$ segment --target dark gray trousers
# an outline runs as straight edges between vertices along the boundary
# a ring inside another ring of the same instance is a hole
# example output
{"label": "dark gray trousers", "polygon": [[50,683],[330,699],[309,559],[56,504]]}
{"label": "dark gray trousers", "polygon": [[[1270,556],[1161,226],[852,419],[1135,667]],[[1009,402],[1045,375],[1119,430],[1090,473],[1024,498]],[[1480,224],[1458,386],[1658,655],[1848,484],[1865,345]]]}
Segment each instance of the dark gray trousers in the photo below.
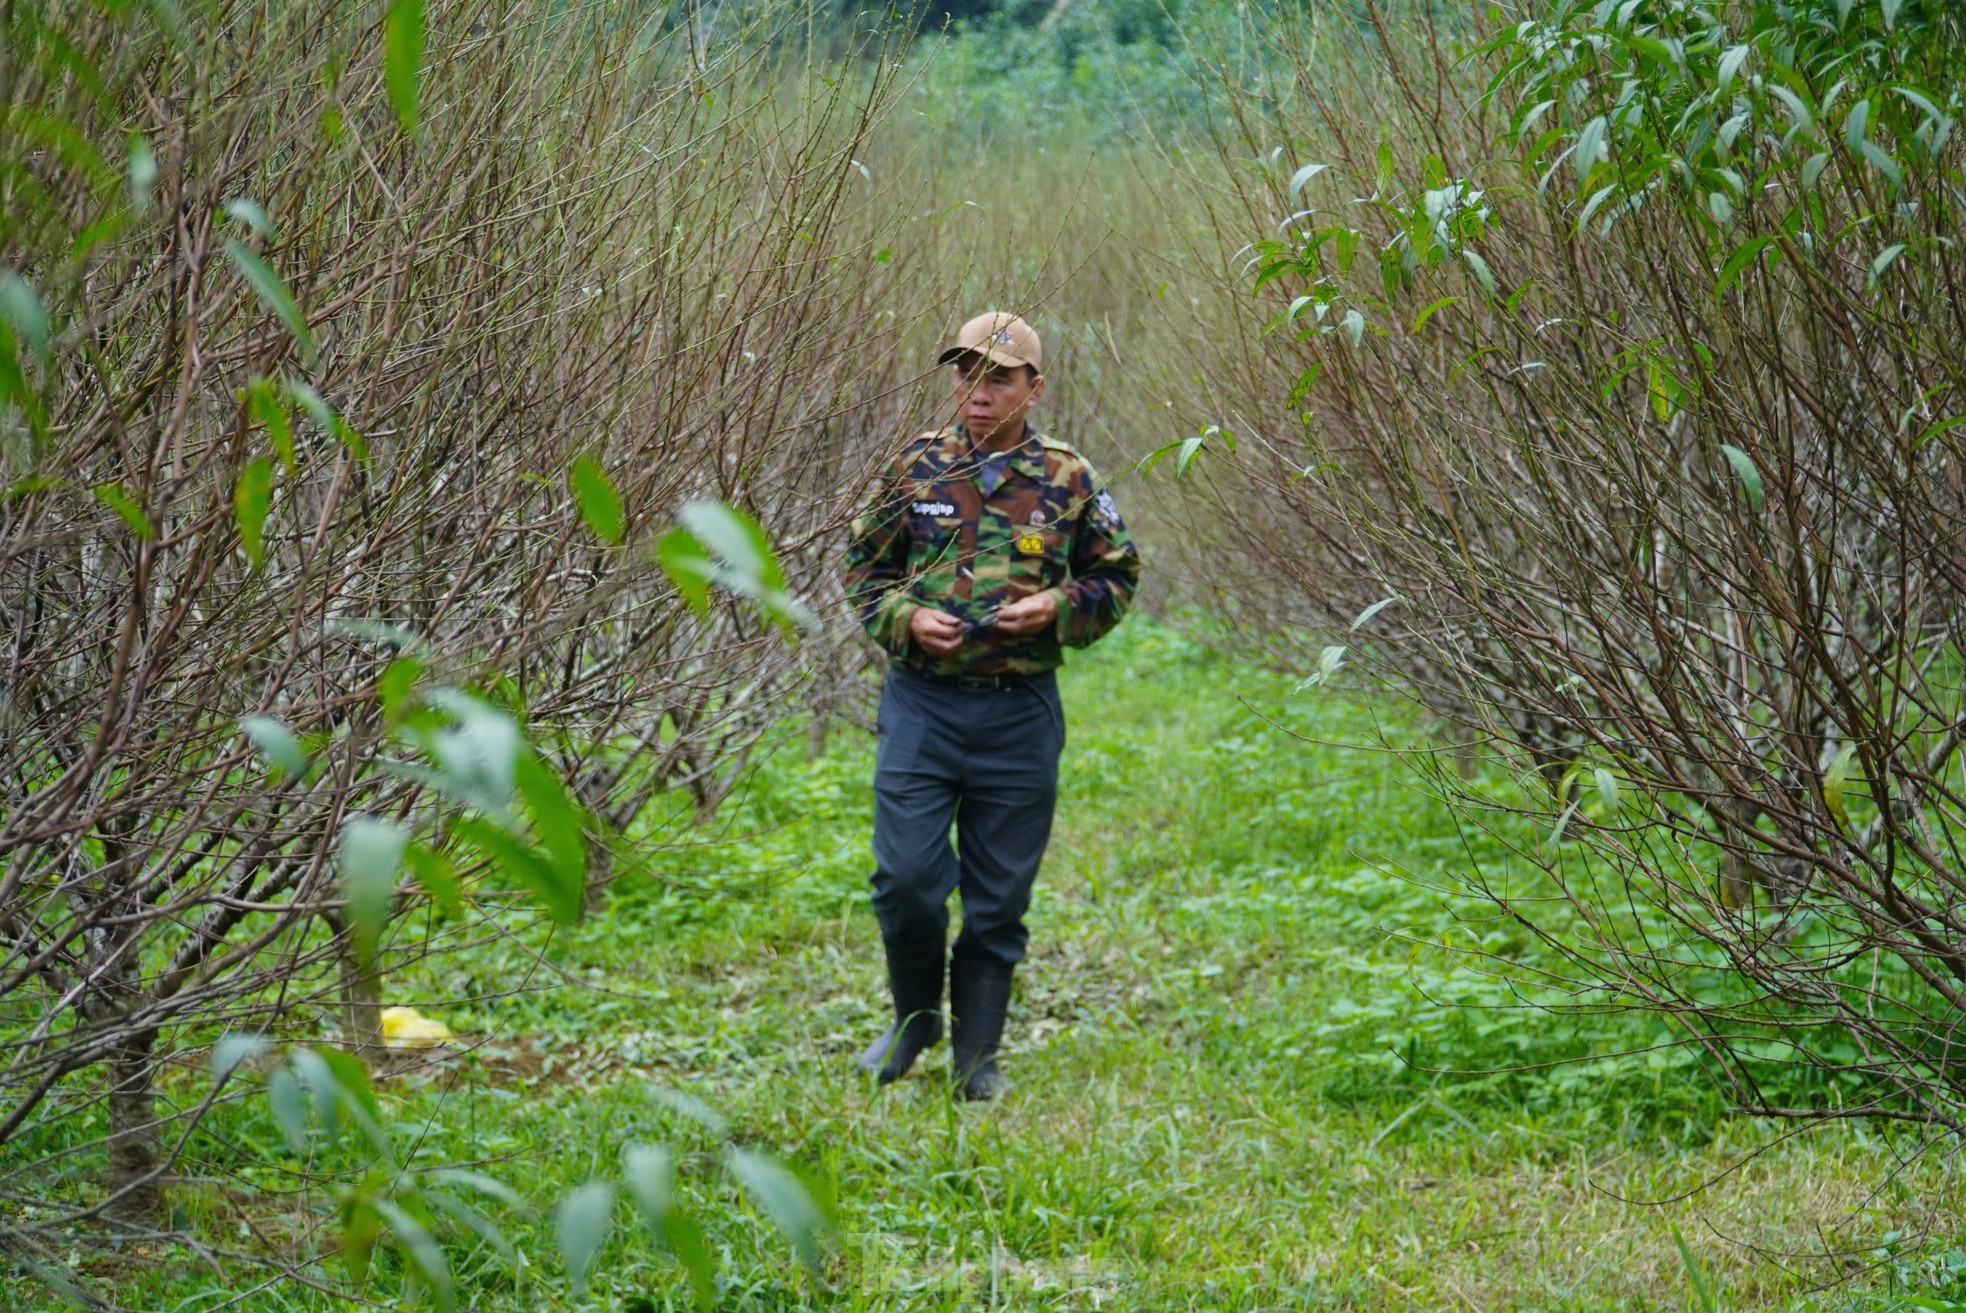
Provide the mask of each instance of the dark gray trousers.
{"label": "dark gray trousers", "polygon": [[964,923],[955,950],[957,957],[984,957],[1009,965],[1022,960],[1028,935],[1023,919],[1050,831],[1056,799],[1058,759],[1064,743],[1064,719],[1054,676],[1047,675],[1008,689],[974,692],[936,684],[902,669],[890,668],[879,711],[875,788],[873,904],[885,941],[941,940],[948,928],[948,895],[960,889]]}

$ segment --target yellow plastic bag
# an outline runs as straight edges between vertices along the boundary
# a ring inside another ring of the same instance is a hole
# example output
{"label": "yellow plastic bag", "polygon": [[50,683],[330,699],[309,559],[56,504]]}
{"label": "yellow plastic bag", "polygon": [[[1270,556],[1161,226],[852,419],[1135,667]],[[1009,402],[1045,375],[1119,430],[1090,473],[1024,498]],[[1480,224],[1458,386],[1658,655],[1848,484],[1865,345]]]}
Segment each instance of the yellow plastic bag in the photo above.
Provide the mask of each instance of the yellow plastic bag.
{"label": "yellow plastic bag", "polygon": [[380,1017],[384,1047],[402,1049],[435,1047],[453,1042],[455,1037],[452,1031],[441,1021],[425,1017],[413,1008],[402,1006],[392,1006],[382,1010]]}

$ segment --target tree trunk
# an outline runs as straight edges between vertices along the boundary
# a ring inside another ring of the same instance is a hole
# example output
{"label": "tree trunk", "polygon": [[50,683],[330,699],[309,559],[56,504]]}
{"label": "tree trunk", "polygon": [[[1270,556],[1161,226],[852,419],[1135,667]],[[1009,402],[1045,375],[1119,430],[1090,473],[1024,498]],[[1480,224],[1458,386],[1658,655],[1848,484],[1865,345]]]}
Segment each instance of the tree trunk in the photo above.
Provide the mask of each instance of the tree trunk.
{"label": "tree trunk", "polygon": [[115,1049],[108,1063],[110,1090],[107,1103],[110,1126],[109,1153],[109,1189],[114,1201],[107,1210],[110,1217],[134,1223],[155,1222],[163,1206],[161,1145],[157,1122],[152,1059],[155,1031],[133,1035]]}
{"label": "tree trunk", "polygon": [[380,976],[373,966],[363,967],[356,958],[352,936],[344,932],[341,936],[339,967],[341,994],[341,1023],[344,1046],[357,1057],[366,1057],[381,1050],[381,1001]]}

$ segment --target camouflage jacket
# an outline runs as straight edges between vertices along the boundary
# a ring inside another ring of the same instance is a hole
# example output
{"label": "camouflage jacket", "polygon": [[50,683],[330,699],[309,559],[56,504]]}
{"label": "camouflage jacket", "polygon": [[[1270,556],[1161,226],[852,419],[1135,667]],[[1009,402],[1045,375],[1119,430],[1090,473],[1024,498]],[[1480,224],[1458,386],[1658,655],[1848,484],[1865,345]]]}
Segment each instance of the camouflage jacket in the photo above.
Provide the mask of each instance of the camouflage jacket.
{"label": "camouflage jacket", "polygon": [[[1119,623],[1140,577],[1141,561],[1116,506],[1088,463],[1070,445],[1032,431],[1001,470],[1002,483],[985,493],[985,452],[976,451],[961,425],[914,439],[889,468],[853,525],[845,572],[846,590],[869,634],[901,665],[939,674],[1026,674],[1052,670],[1062,664],[1062,648],[1088,646]],[[1048,589],[1057,596],[1057,621],[1048,629],[1018,639],[981,626],[948,658],[933,660],[910,639],[910,618],[924,604],[975,622],[1007,602]]]}

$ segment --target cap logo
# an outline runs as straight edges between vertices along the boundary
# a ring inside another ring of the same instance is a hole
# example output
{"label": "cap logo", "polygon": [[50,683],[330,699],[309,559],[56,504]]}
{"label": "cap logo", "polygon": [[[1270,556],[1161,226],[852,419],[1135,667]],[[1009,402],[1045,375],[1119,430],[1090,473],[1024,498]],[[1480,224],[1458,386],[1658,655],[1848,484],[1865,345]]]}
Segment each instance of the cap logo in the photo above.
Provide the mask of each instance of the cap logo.
{"label": "cap logo", "polygon": [[1000,345],[1009,346],[1014,344],[1015,336],[1012,330],[1006,328],[994,334],[991,340]]}

